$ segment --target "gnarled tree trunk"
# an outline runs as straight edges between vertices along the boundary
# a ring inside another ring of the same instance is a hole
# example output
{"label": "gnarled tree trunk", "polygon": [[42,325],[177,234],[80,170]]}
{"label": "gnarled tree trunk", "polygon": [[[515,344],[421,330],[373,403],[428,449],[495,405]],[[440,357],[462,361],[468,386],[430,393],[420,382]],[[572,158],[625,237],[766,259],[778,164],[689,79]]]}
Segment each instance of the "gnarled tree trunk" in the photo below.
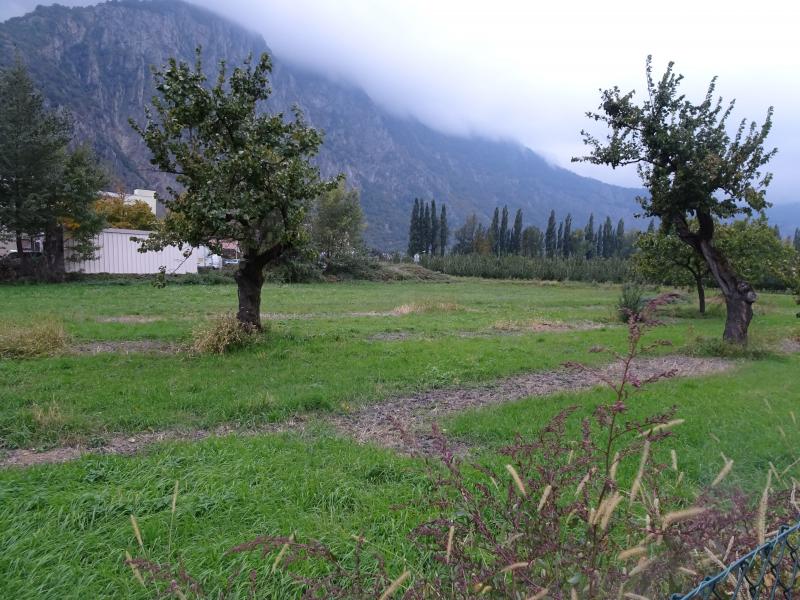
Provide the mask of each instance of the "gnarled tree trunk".
{"label": "gnarled tree trunk", "polygon": [[256,255],[246,254],[239,266],[235,276],[238,294],[238,306],[237,319],[244,326],[257,330],[261,330],[260,306],[262,289],[265,278],[264,271],[264,263],[260,256]]}
{"label": "gnarled tree trunk", "polygon": [[726,259],[712,244],[714,229],[713,219],[709,214],[698,213],[699,230],[693,233],[683,217],[674,221],[679,237],[686,243],[693,247],[705,260],[713,277],[719,286],[726,300],[727,315],[723,339],[728,342],[744,346],[747,342],[748,329],[753,315],[752,304],[756,301],[757,295],[749,283],[739,278]]}

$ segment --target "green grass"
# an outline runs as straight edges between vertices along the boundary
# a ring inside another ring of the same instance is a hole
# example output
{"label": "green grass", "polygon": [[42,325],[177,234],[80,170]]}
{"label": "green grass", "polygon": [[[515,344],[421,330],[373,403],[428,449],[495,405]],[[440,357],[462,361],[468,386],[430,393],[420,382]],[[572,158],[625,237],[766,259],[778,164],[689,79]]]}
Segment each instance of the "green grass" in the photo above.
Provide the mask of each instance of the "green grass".
{"label": "green grass", "polygon": [[[618,289],[610,286],[549,285],[463,280],[447,284],[431,283],[266,286],[263,310],[282,316],[304,315],[275,321],[266,339],[253,347],[223,357],[151,354],[70,355],[44,359],[0,362],[0,444],[8,448],[33,447],[98,440],[109,435],[152,429],[211,427],[224,422],[248,426],[284,419],[297,412],[337,410],[402,392],[485,381],[523,371],[553,369],[569,359],[593,363],[603,358],[587,351],[593,345],[622,345],[626,331],[613,320]],[[231,286],[170,286],[160,291],[144,283],[130,286],[73,285],[5,287],[0,302],[0,311],[14,321],[32,321],[38,313],[62,319],[75,341],[152,339],[186,343],[196,321],[235,307],[235,289]],[[493,325],[534,320],[608,323],[602,330],[533,333],[510,336],[494,329]],[[658,333],[679,347],[701,336],[717,336],[721,318],[676,319]],[[792,307],[789,296],[766,296],[763,303],[765,314],[757,319],[756,336],[769,338],[780,332]],[[381,316],[399,306],[412,303],[455,303],[457,310],[435,310],[398,316]],[[143,323],[105,322],[108,317],[139,315],[163,320]],[[390,342],[379,335],[401,332],[409,338]],[[40,418],[44,408],[49,418]]]}
{"label": "green grass", "polygon": [[[223,588],[226,577],[242,564],[252,569],[271,565],[271,560],[252,556],[225,556],[227,549],[261,535],[296,535],[317,538],[345,556],[352,551],[352,534],[361,533],[387,557],[390,568],[399,569],[403,557],[412,558],[406,535],[421,516],[412,509],[394,507],[424,494],[427,484],[412,461],[397,458],[386,451],[360,447],[322,435],[306,439],[286,435],[255,438],[217,438],[194,444],[168,444],[141,458],[93,457],[66,465],[2,472],[0,481],[0,598],[148,598],[124,563],[124,552],[175,565],[182,560],[191,574]],[[266,582],[275,598],[290,597],[291,585],[286,577],[276,576]],[[136,515],[144,542],[144,553],[138,548],[129,515]],[[180,483],[174,526],[170,534],[172,495],[176,478]]]}
{"label": "green grass", "polygon": [[[45,447],[74,441],[97,444],[110,435],[153,429],[207,427],[222,423],[253,426],[299,413],[322,414],[376,401],[396,393],[481,382],[523,371],[554,369],[567,360],[598,362],[608,357],[587,351],[596,344],[622,348],[626,331],[613,320],[619,287],[455,279],[449,283],[417,283],[266,286],[263,311],[303,317],[274,320],[271,332],[255,346],[223,356],[140,354],[67,355],[43,358],[0,360],[0,433],[5,448]],[[145,597],[122,561],[125,549],[137,554],[129,516],[135,513],[142,527],[147,556],[158,561],[182,561],[190,572],[219,590],[235,564],[262,565],[260,559],[225,556],[226,549],[261,534],[291,534],[322,539],[346,558],[360,532],[387,556],[391,572],[425,564],[411,547],[407,533],[425,517],[417,506],[428,491],[420,462],[333,437],[320,425],[306,433],[224,438],[158,445],[134,457],[90,456],[69,464],[0,470],[0,597],[29,598]],[[641,417],[674,405],[685,420],[672,441],[689,482],[709,482],[721,466],[720,451],[736,461],[731,481],[749,490],[760,489],[770,460],[780,469],[795,457],[799,433],[788,412],[800,413],[797,379],[800,356],[783,356],[767,348],[776,341],[800,333],[791,297],[763,294],[751,329],[755,345],[768,349],[739,358],[734,371],[712,377],[663,381],[630,398],[631,415]],[[12,323],[34,322],[41,314],[61,320],[74,341],[150,339],[187,344],[196,321],[234,308],[236,290],[230,286],[169,286],[161,291],[145,284],[122,286],[82,284],[3,287],[0,291],[0,313]],[[444,423],[449,433],[477,446],[482,461],[497,462],[496,449],[511,441],[515,433],[532,434],[563,406],[580,406],[570,431],[577,432],[578,418],[609,398],[606,392],[596,390],[520,401],[453,416]],[[671,340],[673,349],[710,353],[722,330],[723,316],[717,308],[697,319],[688,303],[665,310],[666,324],[648,336]],[[603,329],[504,335],[493,326],[531,321],[602,322]],[[407,303],[454,303],[460,308],[394,316],[359,316],[353,313],[383,313]],[[287,578],[278,575],[266,582],[273,597],[292,597]],[[103,318],[136,315],[162,318],[152,323],[106,323]],[[170,500],[175,479],[181,484],[174,529],[170,535]],[[376,335],[401,332],[409,337],[389,342]],[[624,464],[620,475],[627,478],[636,465]]]}

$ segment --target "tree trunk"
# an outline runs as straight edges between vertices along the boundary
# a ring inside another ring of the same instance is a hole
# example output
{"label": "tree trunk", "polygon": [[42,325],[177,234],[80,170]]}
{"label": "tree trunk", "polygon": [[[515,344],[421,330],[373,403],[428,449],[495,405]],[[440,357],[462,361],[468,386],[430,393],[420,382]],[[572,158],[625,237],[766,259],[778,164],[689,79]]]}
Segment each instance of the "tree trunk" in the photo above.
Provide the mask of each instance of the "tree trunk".
{"label": "tree trunk", "polygon": [[45,232],[43,251],[45,262],[45,278],[51,282],[60,282],[64,281],[66,269],[65,268],[64,241],[63,226],[57,225]]}
{"label": "tree trunk", "polygon": [[702,240],[700,244],[701,250],[711,272],[725,297],[727,310],[726,321],[723,339],[728,342],[740,345],[746,345],[749,325],[753,315],[752,304],[757,300],[757,295],[749,283],[739,279],[723,256],[706,240]]}
{"label": "tree trunk", "polygon": [[704,259],[711,273],[726,299],[727,314],[723,340],[738,345],[746,345],[749,325],[753,316],[752,305],[757,300],[757,295],[749,283],[740,279],[725,258],[712,244],[715,226],[712,215],[698,211],[696,215],[699,225],[699,230],[693,233],[684,217],[679,217],[673,221],[680,238],[695,249]]}
{"label": "tree trunk", "polygon": [[16,244],[17,255],[19,262],[19,266],[17,276],[22,276],[26,277],[30,275],[31,268],[30,261],[30,255],[24,251],[22,232],[16,232],[15,240]]}
{"label": "tree trunk", "polygon": [[265,279],[263,262],[256,256],[245,255],[235,275],[238,288],[238,306],[237,319],[244,326],[257,330],[261,330],[260,308],[262,287]]}
{"label": "tree trunk", "polygon": [[699,309],[699,313],[704,316],[706,312],[706,306],[704,285],[703,283],[702,276],[695,275],[696,286],[698,297]]}

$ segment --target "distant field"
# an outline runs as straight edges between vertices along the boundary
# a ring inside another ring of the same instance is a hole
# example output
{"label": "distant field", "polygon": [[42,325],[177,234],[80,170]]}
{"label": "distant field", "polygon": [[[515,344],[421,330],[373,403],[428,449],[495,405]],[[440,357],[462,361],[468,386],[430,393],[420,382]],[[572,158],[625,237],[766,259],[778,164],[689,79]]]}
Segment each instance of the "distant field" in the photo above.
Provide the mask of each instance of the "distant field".
{"label": "distant field", "polygon": [[[25,360],[0,360],[0,442],[6,451],[74,444],[101,446],[114,435],[214,427],[255,428],[301,416],[310,422],[304,431],[159,444],[130,457],[97,455],[60,465],[2,469],[0,478],[0,597],[31,598],[147,597],[122,562],[125,549],[137,553],[129,515],[138,515],[148,556],[156,560],[184,561],[188,570],[222,586],[233,562],[250,559],[222,557],[229,547],[264,533],[319,537],[346,555],[357,532],[379,546],[395,570],[425,563],[411,548],[405,534],[424,517],[413,501],[427,492],[420,462],[385,449],[361,445],[337,435],[325,419],[403,394],[480,384],[518,373],[551,371],[567,360],[596,364],[610,359],[589,349],[599,345],[622,348],[626,332],[613,315],[619,287],[457,279],[447,283],[353,283],[264,287],[264,306],[271,332],[256,346],[221,357],[190,355],[178,349],[190,341],[192,328],[204,318],[235,308],[234,286],[174,286],[80,284],[0,287],[0,314],[10,322],[31,322],[44,316],[62,319],[72,339],[73,354]],[[749,490],[758,489],[770,461],[780,468],[793,461],[800,437],[789,411],[800,414],[800,355],[778,351],[782,342],[800,333],[791,296],[762,294],[752,327],[756,358],[738,358],[730,371],[705,377],[668,380],[646,389],[633,403],[636,417],[675,405],[686,423],[677,430],[674,443],[689,481],[709,481],[720,468],[720,451],[735,460],[734,481]],[[519,433],[531,434],[564,406],[578,405],[583,415],[608,397],[603,391],[590,390],[522,400],[445,417],[442,425],[480,460],[497,461],[495,450]],[[664,312],[664,325],[648,335],[672,342],[659,353],[706,353],[722,330],[722,311],[713,305],[707,318],[696,318],[692,297]],[[151,341],[153,352],[104,352],[134,341]],[[277,574],[269,583],[276,597],[290,597],[294,587]],[[176,478],[181,484],[173,534],[169,535],[171,497]],[[636,466],[623,464],[623,478]]]}

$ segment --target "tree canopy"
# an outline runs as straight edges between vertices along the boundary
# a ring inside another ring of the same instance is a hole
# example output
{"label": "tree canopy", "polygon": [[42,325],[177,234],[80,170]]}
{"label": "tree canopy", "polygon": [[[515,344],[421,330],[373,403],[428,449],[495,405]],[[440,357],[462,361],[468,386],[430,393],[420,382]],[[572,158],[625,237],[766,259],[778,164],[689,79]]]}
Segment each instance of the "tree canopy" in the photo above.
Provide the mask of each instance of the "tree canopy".
{"label": "tree canopy", "polygon": [[316,166],[311,161],[322,142],[322,135],[307,124],[299,108],[293,109],[293,119],[286,119],[282,113],[268,114],[263,112],[263,103],[271,93],[268,81],[271,65],[270,57],[265,53],[254,63],[250,58],[229,73],[225,64],[221,62],[214,86],[209,86],[201,64],[201,53],[198,48],[195,66],[171,59],[163,69],[153,71],[157,93],[147,111],[145,125],[131,122],[153,154],[151,162],[164,172],[174,175],[179,187],[169,189],[170,197],[165,202],[169,213],[159,234],[151,237],[143,249],[171,244],[205,245],[217,249],[222,240],[236,240],[243,255],[236,276],[239,294],[238,321],[250,327],[260,327],[260,306],[265,267],[306,242],[306,214],[310,201],[336,185],[336,181],[323,181]]}
{"label": "tree canopy", "polygon": [[[624,93],[616,86],[601,92],[600,112],[587,112],[589,118],[606,126],[609,131],[605,139],[599,139],[587,131],[580,132],[584,141],[591,149],[590,155],[575,159],[616,168],[634,164],[650,196],[638,198],[646,216],[659,217],[666,230],[674,229],[681,240],[703,257],[726,298],[728,313],[724,339],[744,344],[752,314],[752,304],[756,298],[751,286],[733,270],[723,254],[713,244],[716,219],[725,219],[762,210],[767,206],[765,191],[772,175],[761,170],[777,151],[764,149],[764,143],[771,127],[773,110],[769,107],[763,124],[742,120],[732,137],[728,131],[728,122],[734,107],[734,101],[724,105],[722,98],[715,98],[716,78],[711,81],[704,99],[698,104],[691,103],[679,90],[683,77],[675,73],[673,62],[669,64],[662,78],[655,80],[652,73],[652,58],[648,57],[646,65],[647,97],[640,105],[634,101],[635,91]],[[697,224],[696,229],[689,226],[693,217]]]}
{"label": "tree canopy", "polygon": [[23,270],[28,271],[27,258],[22,246],[22,238],[44,236],[45,271],[37,274],[52,280],[62,280],[65,271],[64,256],[65,231],[72,241],[73,253],[78,257],[94,254],[92,240],[103,224],[94,210],[93,204],[99,190],[105,182],[105,174],[90,151],[84,147],[70,148],[73,130],[71,116],[67,113],[47,108],[42,96],[35,87],[24,64],[18,58],[14,65],[0,74],[0,229],[5,230],[16,242],[18,252],[23,256]]}

